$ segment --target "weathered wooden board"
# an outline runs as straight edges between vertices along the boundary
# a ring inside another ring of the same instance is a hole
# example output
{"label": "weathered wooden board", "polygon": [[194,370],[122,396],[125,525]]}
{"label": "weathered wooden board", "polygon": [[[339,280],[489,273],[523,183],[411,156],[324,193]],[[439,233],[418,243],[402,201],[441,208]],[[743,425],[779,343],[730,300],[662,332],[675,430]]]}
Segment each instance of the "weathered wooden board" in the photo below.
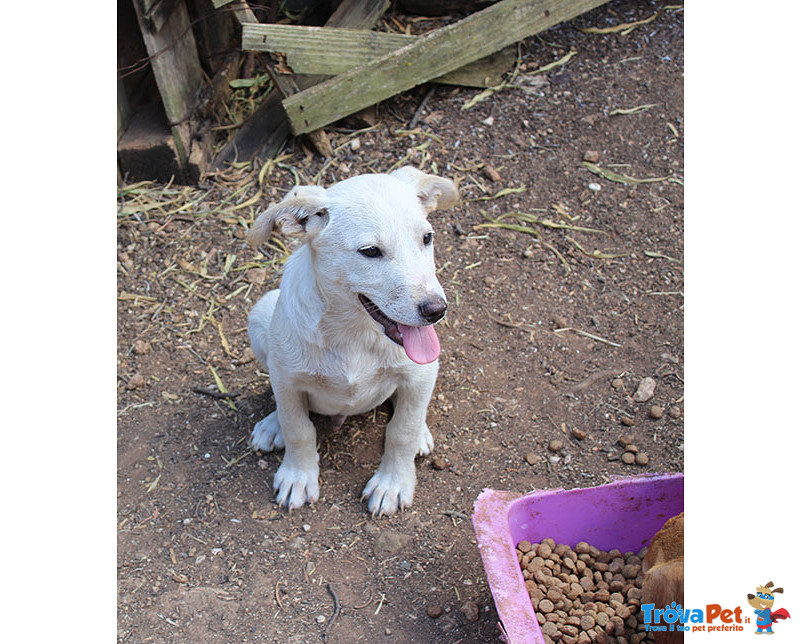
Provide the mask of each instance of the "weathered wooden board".
{"label": "weathered wooden board", "polygon": [[604,4],[608,0],[503,0],[458,22],[434,31],[401,48],[313,87],[285,99],[283,103],[295,134],[312,131],[384,99],[455,70],[501,49],[509,45]]}
{"label": "weathered wooden board", "polygon": [[[242,50],[280,52],[286,54],[288,64],[295,73],[334,76],[348,71],[416,41],[419,36],[351,29],[286,25],[244,24],[242,35]],[[500,84],[503,73],[509,70],[515,59],[515,48],[512,46],[435,79],[437,83],[475,87],[487,87]]]}
{"label": "weathered wooden board", "polygon": [[190,142],[180,125],[186,123],[190,117],[195,103],[197,92],[202,82],[202,72],[195,42],[192,32],[187,10],[183,0],[176,0],[170,14],[157,32],[153,31],[152,25],[145,17],[146,8],[143,0],[133,0],[142,35],[157,85],[182,163],[188,162]]}

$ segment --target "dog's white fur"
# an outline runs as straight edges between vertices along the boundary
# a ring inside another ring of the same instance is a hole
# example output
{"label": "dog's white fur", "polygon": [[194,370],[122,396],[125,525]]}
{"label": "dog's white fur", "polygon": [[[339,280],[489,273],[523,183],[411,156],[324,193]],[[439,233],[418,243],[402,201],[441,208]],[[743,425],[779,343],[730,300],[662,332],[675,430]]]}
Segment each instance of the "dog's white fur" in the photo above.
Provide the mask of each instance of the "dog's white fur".
{"label": "dog's white fur", "polygon": [[[438,371],[438,360],[425,365],[412,362],[401,347],[387,337],[381,325],[368,314],[357,295],[365,295],[392,319],[412,327],[430,324],[420,314],[420,303],[427,298],[445,298],[436,276],[432,245],[422,241],[431,228],[426,214],[455,204],[459,197],[454,182],[407,166],[389,174],[360,175],[340,182],[326,189],[316,186],[298,186],[259,216],[247,236],[253,246],[267,239],[276,223],[287,233],[303,234],[304,243],[287,261],[279,290],[270,291],[252,308],[248,326],[252,348],[259,363],[268,370],[277,409],[255,425],[250,443],[260,451],[287,450],[273,481],[279,503],[293,509],[319,499],[319,472],[315,430],[308,412],[341,417],[365,413],[391,398],[395,412],[387,426],[382,462],[362,492],[373,515],[391,514],[411,505],[416,483],[414,456],[429,454],[434,442],[425,419]],[[382,257],[369,258],[358,251],[371,247],[381,248]]]}

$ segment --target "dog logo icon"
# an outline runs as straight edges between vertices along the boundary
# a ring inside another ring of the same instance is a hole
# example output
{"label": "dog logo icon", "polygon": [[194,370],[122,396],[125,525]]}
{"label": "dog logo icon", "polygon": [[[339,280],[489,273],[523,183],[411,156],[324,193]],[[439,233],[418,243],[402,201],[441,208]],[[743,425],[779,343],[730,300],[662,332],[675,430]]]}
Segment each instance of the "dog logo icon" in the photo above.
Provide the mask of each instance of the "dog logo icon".
{"label": "dog logo icon", "polygon": [[775,594],[784,592],[783,587],[773,588],[773,582],[769,581],[765,586],[756,586],[756,595],[752,594],[747,595],[748,603],[754,608],[757,619],[756,625],[757,629],[756,634],[774,634],[772,627],[774,622],[791,617],[788,611],[784,608],[774,611],[772,609]]}

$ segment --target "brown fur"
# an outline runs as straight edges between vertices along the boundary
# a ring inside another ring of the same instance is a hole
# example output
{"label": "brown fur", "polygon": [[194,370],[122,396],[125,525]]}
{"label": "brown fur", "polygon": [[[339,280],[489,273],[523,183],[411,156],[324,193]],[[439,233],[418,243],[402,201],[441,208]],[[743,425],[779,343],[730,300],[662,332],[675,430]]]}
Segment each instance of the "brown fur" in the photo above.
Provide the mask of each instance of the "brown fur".
{"label": "brown fur", "polygon": [[[682,606],[684,598],[684,560],[683,556],[684,536],[684,515],[683,513],[667,520],[662,528],[653,538],[643,561],[644,578],[642,603],[654,603],[656,608],[663,608],[673,602]],[[683,641],[683,632],[654,632],[654,641],[658,644],[676,644]]]}

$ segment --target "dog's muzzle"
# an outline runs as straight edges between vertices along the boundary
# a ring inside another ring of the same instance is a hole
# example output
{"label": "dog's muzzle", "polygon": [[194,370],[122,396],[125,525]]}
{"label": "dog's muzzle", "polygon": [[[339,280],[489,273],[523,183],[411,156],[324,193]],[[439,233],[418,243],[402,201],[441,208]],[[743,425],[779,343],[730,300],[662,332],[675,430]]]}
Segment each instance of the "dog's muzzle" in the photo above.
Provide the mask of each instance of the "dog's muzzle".
{"label": "dog's muzzle", "polygon": [[407,355],[411,360],[419,364],[427,364],[433,362],[438,358],[440,351],[440,345],[437,334],[432,325],[445,315],[447,305],[443,298],[436,296],[425,301],[418,307],[420,314],[428,323],[422,326],[411,326],[400,323],[389,318],[377,305],[364,295],[359,294],[358,298],[364,308],[370,316],[382,326],[387,337],[404,348]]}

